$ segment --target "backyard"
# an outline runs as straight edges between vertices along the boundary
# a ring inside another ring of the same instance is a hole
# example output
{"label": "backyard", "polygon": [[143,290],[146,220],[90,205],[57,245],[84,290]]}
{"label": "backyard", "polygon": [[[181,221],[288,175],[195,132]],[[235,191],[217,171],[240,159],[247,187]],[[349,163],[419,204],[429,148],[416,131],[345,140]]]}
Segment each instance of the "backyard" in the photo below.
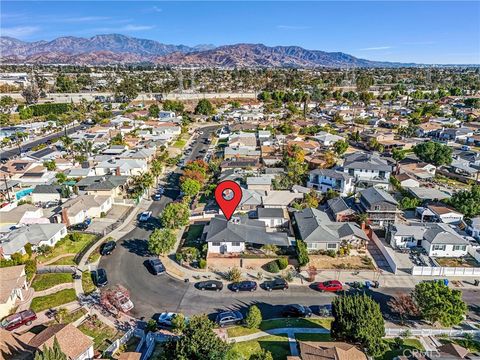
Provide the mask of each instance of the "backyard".
{"label": "backyard", "polygon": [[60,284],[69,283],[73,282],[72,274],[68,273],[48,273],[44,274],[37,274],[34,278],[31,287],[36,291],[42,291],[50,288]]}
{"label": "backyard", "polygon": [[189,226],[184,233],[182,237],[182,245],[179,251],[183,256],[183,260],[188,261],[195,260],[199,260],[202,256],[202,248],[204,243],[200,239],[205,225],[196,225],[194,224]]}
{"label": "backyard", "polygon": [[59,306],[76,300],[77,299],[75,291],[72,287],[69,289],[64,289],[49,295],[32,298],[32,302],[30,307],[33,311],[38,312],[51,308]]}
{"label": "backyard", "polygon": [[[68,256],[68,264],[73,263],[74,255],[78,253],[90,245],[90,243],[96,240],[96,236],[92,234],[76,233],[70,233],[65,237],[58,242],[48,253],[41,255],[36,258],[39,263],[44,263],[55,258],[59,256],[66,255]],[[65,258],[63,257],[56,261],[57,265],[59,260],[63,260]]]}
{"label": "backyard", "polygon": [[388,346],[388,350],[381,356],[374,359],[377,360],[389,360],[393,359],[398,356],[402,355],[407,354],[407,350],[417,350],[422,351],[424,349],[419,340],[415,339],[404,339],[403,344],[399,348],[395,344],[394,339],[384,339],[384,340]]}
{"label": "backyard", "polygon": [[94,343],[94,349],[100,352],[102,352],[112,343],[118,338],[122,336],[123,334],[115,329],[110,327],[106,325],[101,321],[96,318],[96,316],[92,316],[91,318],[83,322],[78,328],[81,331],[86,335],[92,338]]}

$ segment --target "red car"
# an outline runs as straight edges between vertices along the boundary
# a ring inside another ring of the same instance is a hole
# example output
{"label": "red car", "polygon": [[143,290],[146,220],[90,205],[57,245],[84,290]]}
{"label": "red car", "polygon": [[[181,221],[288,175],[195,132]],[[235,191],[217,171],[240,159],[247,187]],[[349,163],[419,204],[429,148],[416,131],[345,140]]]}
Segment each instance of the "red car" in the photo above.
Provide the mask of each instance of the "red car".
{"label": "red car", "polygon": [[25,310],[6,317],[1,321],[1,327],[5,329],[10,331],[15,329],[25,324],[27,326],[31,325],[33,321],[37,319],[36,313],[31,310]]}
{"label": "red car", "polygon": [[317,285],[317,289],[320,291],[325,292],[323,291],[335,292],[342,291],[343,289],[342,284],[340,281],[336,280],[332,280],[330,281],[326,281]]}

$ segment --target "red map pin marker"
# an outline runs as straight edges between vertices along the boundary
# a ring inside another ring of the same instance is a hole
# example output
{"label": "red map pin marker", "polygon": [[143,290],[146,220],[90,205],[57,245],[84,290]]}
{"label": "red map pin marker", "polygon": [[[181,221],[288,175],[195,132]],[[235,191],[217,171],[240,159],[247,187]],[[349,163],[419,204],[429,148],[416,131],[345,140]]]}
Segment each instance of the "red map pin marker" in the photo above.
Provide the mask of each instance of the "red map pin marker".
{"label": "red map pin marker", "polygon": [[218,184],[215,190],[215,198],[217,203],[225,216],[228,221],[235,211],[242,198],[242,190],[238,183],[230,180],[226,180]]}

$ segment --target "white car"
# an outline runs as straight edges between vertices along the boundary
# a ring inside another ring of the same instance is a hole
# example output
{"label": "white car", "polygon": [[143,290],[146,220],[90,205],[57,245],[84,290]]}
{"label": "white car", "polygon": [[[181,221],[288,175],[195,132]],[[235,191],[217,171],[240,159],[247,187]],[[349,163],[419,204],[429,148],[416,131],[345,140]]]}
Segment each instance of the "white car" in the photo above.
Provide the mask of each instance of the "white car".
{"label": "white car", "polygon": [[140,222],[144,222],[148,221],[151,216],[152,216],[152,212],[150,211],[145,211],[141,213],[139,219]]}
{"label": "white car", "polygon": [[[162,313],[154,320],[156,320],[158,325],[161,326],[172,326],[172,320],[179,314],[172,312],[164,312],[166,313]],[[188,318],[185,318],[185,321],[188,321]]]}

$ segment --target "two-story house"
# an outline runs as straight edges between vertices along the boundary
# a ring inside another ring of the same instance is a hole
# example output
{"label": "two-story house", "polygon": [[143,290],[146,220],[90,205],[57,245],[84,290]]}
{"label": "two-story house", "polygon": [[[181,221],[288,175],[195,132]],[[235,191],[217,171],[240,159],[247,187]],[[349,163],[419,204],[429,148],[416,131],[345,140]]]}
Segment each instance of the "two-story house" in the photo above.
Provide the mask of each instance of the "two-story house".
{"label": "two-story house", "polygon": [[346,196],[354,192],[355,187],[354,182],[354,177],[342,172],[336,171],[332,169],[317,169],[310,171],[309,176],[307,183],[307,188],[312,188],[321,192],[325,194],[328,190],[332,190],[338,192],[342,196]]}
{"label": "two-story house", "polygon": [[390,194],[383,190],[373,187],[360,191],[360,207],[364,212],[368,214],[370,225],[381,227],[397,221],[401,212],[398,209],[398,203]]}
{"label": "two-story house", "polygon": [[357,152],[347,155],[345,158],[343,166],[343,171],[356,179],[357,183],[365,187],[372,186],[380,187],[388,191],[389,183],[389,179],[392,172],[392,167],[386,160],[382,158],[376,153]]}

